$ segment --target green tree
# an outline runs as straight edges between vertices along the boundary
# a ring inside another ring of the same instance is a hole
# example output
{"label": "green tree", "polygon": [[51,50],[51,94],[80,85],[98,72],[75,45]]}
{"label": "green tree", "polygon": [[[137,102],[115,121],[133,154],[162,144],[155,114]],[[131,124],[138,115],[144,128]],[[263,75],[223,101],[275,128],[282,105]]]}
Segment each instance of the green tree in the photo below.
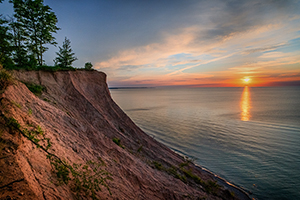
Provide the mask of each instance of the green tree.
{"label": "green tree", "polygon": [[6,67],[7,65],[11,65],[13,64],[11,59],[10,57],[12,52],[12,48],[10,44],[11,34],[8,32],[9,28],[7,25],[8,24],[7,20],[5,20],[0,14],[0,65]]}
{"label": "green tree", "polygon": [[12,35],[11,42],[11,43],[13,47],[13,60],[16,66],[21,67],[29,64],[30,57],[29,57],[27,53],[27,49],[25,44],[27,35],[26,32],[21,24],[13,17],[11,17],[9,21],[11,22],[9,24]]}
{"label": "green tree", "polygon": [[31,53],[37,60],[39,65],[43,65],[44,60],[43,59],[43,53],[48,49],[45,45],[47,44],[56,45],[55,38],[52,33],[56,33],[59,28],[56,26],[57,22],[57,18],[54,12],[52,12],[50,6],[44,5],[43,0],[10,0],[13,4],[15,14],[14,16],[20,24],[24,29],[26,33],[25,37],[26,37],[28,42],[26,44],[27,48]]}
{"label": "green tree", "polygon": [[70,40],[65,37],[65,39],[63,43],[62,47],[59,47],[59,52],[56,52],[57,56],[54,61],[55,63],[55,65],[62,67],[71,67],[72,63],[78,59],[74,56],[76,54],[72,52],[72,51],[70,43],[71,43]]}
{"label": "green tree", "polygon": [[92,70],[93,64],[92,66],[91,62],[86,62],[84,68],[87,70]]}

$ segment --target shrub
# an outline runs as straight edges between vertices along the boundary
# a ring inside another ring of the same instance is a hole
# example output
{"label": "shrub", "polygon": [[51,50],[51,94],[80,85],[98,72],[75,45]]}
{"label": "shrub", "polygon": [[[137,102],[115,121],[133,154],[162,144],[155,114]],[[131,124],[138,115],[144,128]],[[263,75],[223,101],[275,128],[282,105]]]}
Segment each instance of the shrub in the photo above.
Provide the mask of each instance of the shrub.
{"label": "shrub", "polygon": [[107,184],[107,180],[113,180],[110,173],[103,169],[105,165],[104,161],[101,160],[101,158],[98,158],[99,162],[87,161],[85,165],[79,164],[69,164],[65,161],[58,159],[51,155],[46,156],[50,161],[50,162],[53,167],[59,181],[64,184],[68,185],[71,181],[70,187],[71,186],[72,191],[76,193],[79,200],[81,196],[88,196],[94,199],[98,199],[96,193],[96,192],[101,191],[101,186],[104,186],[109,192],[111,194],[109,187]]}
{"label": "shrub", "polygon": [[151,162],[153,163],[155,168],[159,170],[164,170],[165,169],[162,164],[156,161]]}
{"label": "shrub", "polygon": [[138,153],[142,151],[143,145],[141,145],[137,150]]}
{"label": "shrub", "polygon": [[12,65],[4,68],[7,70],[19,70],[36,71],[40,71],[38,70],[45,71],[55,72],[58,71],[75,71],[76,69],[77,68],[71,67],[55,66],[45,66],[47,65],[37,66],[33,65],[32,67],[31,65],[25,66],[20,66]]}
{"label": "shrub", "polygon": [[124,149],[124,147],[125,146],[121,145],[121,140],[118,138],[113,138],[113,142],[119,146]]}
{"label": "shrub", "polygon": [[37,96],[39,96],[43,93],[42,92],[46,90],[46,87],[45,87],[41,85],[36,85],[38,84],[24,82],[24,83],[31,92]]}
{"label": "shrub", "polygon": [[6,124],[6,126],[13,130],[16,129],[20,129],[21,125],[19,124],[17,120],[12,117],[8,118],[8,120]]}
{"label": "shrub", "polygon": [[1,69],[0,72],[0,90],[5,90],[7,87],[8,86],[12,84],[13,84],[13,79],[12,75],[5,70],[6,69]]}
{"label": "shrub", "polygon": [[92,66],[91,62],[86,62],[84,68],[87,70],[92,70],[93,64]]}

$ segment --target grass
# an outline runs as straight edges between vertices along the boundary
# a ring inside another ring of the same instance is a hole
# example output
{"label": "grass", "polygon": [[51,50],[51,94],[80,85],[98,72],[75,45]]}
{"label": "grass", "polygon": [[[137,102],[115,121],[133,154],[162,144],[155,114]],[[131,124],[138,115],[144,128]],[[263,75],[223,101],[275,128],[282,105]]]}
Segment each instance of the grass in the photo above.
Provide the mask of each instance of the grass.
{"label": "grass", "polygon": [[18,129],[22,126],[18,123],[18,121],[12,117],[8,118],[8,121],[6,122],[6,126],[10,128],[12,130]]}
{"label": "grass", "polygon": [[181,180],[182,181],[186,183],[186,181],[187,181],[185,176],[183,176],[179,173],[178,172],[178,168],[177,168],[174,166],[168,167],[170,168],[165,168],[162,164],[156,161],[153,161],[152,163],[156,169],[161,170],[159,171],[164,171],[176,178]]}
{"label": "grass", "polygon": [[22,108],[22,106],[18,103],[14,101],[11,101],[12,104],[19,108]]}
{"label": "grass", "polygon": [[46,87],[45,87],[41,85],[35,84],[33,83],[23,82],[31,92],[37,96],[39,96],[43,93],[42,92],[46,91]]}
{"label": "grass", "polygon": [[168,168],[164,167],[161,163],[156,161],[152,161],[151,163],[157,170],[164,171],[176,178],[181,180],[182,182],[187,183],[188,181],[189,180],[195,182],[195,183],[200,185],[203,186],[204,190],[208,193],[216,194],[218,190],[221,187],[214,181],[209,180],[207,181],[203,181],[200,177],[193,173],[191,169],[188,170],[183,167],[187,166],[191,162],[190,158],[189,160],[185,159],[187,160],[183,163],[179,164],[179,167],[172,166]]}
{"label": "grass", "polygon": [[179,167],[182,168],[189,165],[191,162],[193,164],[194,163],[194,159],[192,158],[190,158],[186,156],[184,158],[185,161],[184,162],[179,164]]}
{"label": "grass", "polygon": [[110,177],[113,176],[105,170],[101,168],[106,165],[99,157],[97,162],[87,161],[85,165],[79,164],[74,163],[71,165],[66,162],[56,158],[50,155],[46,156],[50,161],[51,165],[52,165],[60,183],[68,185],[69,183],[72,191],[76,193],[77,198],[80,199],[81,196],[90,197],[93,199],[98,199],[96,193],[97,192],[102,190],[100,186],[104,186],[109,192],[111,194],[109,187],[107,184],[107,180],[114,180]]}
{"label": "grass", "polygon": [[32,115],[32,109],[30,107],[28,110],[28,114],[29,116]]}
{"label": "grass", "polygon": [[42,99],[47,102],[51,102],[49,99],[45,98]]}
{"label": "grass", "polygon": [[156,169],[160,170],[164,170],[165,172],[165,169],[162,164],[156,161],[153,161],[152,163]]}
{"label": "grass", "polygon": [[0,90],[3,91],[10,85],[14,83],[12,75],[5,70],[6,69],[1,69],[0,72]]}
{"label": "grass", "polygon": [[143,145],[141,145],[137,150],[138,154],[139,153],[142,151]]}
{"label": "grass", "polygon": [[118,138],[113,138],[113,140],[112,138],[113,142],[119,146],[124,149],[125,148],[122,144],[121,146],[121,140]]}

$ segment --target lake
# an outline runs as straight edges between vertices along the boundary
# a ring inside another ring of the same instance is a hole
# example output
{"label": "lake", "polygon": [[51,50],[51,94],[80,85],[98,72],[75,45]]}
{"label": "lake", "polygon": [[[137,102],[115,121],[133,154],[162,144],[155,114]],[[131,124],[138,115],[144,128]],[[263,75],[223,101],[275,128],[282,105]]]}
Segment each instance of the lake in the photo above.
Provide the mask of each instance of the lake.
{"label": "lake", "polygon": [[159,141],[178,153],[194,158],[196,163],[251,193],[251,197],[258,199],[298,199],[300,195],[300,186],[299,182],[300,176],[300,87],[273,87],[257,88],[246,87],[242,88],[151,88],[129,89],[110,89],[111,94],[114,100],[139,127]]}

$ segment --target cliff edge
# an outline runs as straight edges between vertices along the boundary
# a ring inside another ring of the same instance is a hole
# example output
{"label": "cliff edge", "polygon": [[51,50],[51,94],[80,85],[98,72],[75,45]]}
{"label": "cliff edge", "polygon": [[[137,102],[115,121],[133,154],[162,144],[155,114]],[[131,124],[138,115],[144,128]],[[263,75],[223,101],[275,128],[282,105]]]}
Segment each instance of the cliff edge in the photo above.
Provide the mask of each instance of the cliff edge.
{"label": "cliff edge", "polygon": [[[96,71],[76,71],[60,71],[56,72],[34,71],[14,71],[13,75],[16,80],[1,93],[0,143],[0,199],[121,199],[243,199],[247,199],[246,195],[233,193],[229,187],[217,185],[215,176],[198,168],[189,160],[175,153],[143,132],[118,106],[111,98],[106,82],[106,74]],[[40,88],[41,92],[34,94],[35,87]]]}

